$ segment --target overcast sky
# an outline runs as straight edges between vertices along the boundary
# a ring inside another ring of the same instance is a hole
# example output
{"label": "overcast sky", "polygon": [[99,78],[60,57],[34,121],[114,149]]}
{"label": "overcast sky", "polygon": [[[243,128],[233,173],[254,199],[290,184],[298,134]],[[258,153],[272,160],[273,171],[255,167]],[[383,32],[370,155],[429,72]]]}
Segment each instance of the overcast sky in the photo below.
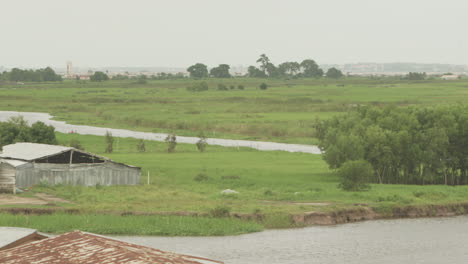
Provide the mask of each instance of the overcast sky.
{"label": "overcast sky", "polygon": [[468,64],[468,0],[462,0],[241,0],[8,0],[1,0],[0,66],[23,67],[64,66],[69,59],[75,66],[146,66],[185,67],[196,62],[203,62],[210,66],[222,63],[234,65],[253,65],[259,54],[266,53],[274,63],[311,58],[320,63],[387,62],[411,62]]}

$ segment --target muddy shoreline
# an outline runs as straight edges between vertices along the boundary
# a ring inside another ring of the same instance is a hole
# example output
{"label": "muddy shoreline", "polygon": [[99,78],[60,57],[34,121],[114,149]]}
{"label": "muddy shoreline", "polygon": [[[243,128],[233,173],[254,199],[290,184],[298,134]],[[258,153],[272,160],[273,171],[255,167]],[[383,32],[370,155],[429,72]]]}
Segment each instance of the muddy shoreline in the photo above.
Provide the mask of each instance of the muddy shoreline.
{"label": "muddy shoreline", "polygon": [[[290,215],[291,224],[291,228],[297,227],[320,226],[335,225],[373,220],[390,219],[421,218],[448,217],[468,214],[468,202],[464,203],[456,203],[444,205],[428,205],[406,206],[396,207],[384,212],[378,212],[378,210],[364,206],[356,208],[345,209],[329,212],[309,212]],[[44,215],[57,213],[76,214],[86,213],[77,209],[53,208],[32,208],[11,207],[7,208],[0,208],[0,213]],[[153,215],[190,216],[201,217],[209,217],[210,213],[188,212],[123,212],[99,211],[92,214],[110,214],[123,216],[132,215],[152,216]],[[254,214],[232,213],[227,217],[237,218],[237,219],[257,221],[262,223],[265,218],[265,214]]]}

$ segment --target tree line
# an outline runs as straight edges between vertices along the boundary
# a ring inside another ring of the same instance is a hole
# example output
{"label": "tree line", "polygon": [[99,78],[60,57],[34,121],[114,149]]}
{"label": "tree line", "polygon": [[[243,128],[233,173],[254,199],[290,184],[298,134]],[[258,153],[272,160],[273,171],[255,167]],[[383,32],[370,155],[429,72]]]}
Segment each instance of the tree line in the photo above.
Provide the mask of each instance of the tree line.
{"label": "tree line", "polygon": [[[257,60],[258,66],[249,66],[246,77],[261,78],[320,78],[324,76],[337,79],[344,76],[342,72],[335,68],[331,68],[325,73],[313,59],[306,59],[301,62],[284,62],[278,65],[273,64],[267,55],[261,54]],[[192,78],[206,78],[210,77],[219,78],[228,78],[232,77],[229,71],[231,67],[227,64],[222,64],[209,70],[206,64],[201,63],[197,63],[187,68],[187,70]]]}
{"label": "tree line", "polygon": [[49,144],[57,144],[55,133],[55,129],[53,126],[49,126],[44,123],[39,121],[29,126],[27,122],[21,117],[12,117],[6,122],[0,122],[0,148],[6,145],[15,143],[20,142],[27,142]]}
{"label": "tree line", "polygon": [[359,107],[354,111],[323,121],[316,121],[316,130],[317,136],[320,140],[320,146],[324,153],[323,157],[331,169],[339,169],[349,161],[365,160],[372,165],[373,175],[368,182],[391,184],[432,184],[463,185],[468,184],[468,105],[451,105],[453,106],[416,107],[398,108],[394,106],[390,106],[383,108],[367,106]]}
{"label": "tree line", "polygon": [[62,77],[60,75],[56,74],[54,70],[50,67],[46,67],[46,68],[34,70],[24,70],[17,68],[13,68],[10,72],[6,71],[0,74],[0,80],[16,82],[49,82],[62,81]]}

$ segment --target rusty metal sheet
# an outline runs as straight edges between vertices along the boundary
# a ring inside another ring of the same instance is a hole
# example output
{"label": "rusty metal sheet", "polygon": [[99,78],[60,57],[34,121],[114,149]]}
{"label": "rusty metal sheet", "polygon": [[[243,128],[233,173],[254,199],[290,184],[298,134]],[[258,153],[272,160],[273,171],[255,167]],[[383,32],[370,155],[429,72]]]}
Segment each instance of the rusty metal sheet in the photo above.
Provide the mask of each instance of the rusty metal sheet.
{"label": "rusty metal sheet", "polygon": [[106,237],[89,233],[78,231],[74,231],[50,238],[30,243],[10,249],[0,251],[0,262],[4,264],[40,263],[81,264],[102,263],[100,264],[122,263],[137,264],[150,263],[173,264],[194,264],[223,263],[223,262],[197,257],[173,253],[129,243]]}

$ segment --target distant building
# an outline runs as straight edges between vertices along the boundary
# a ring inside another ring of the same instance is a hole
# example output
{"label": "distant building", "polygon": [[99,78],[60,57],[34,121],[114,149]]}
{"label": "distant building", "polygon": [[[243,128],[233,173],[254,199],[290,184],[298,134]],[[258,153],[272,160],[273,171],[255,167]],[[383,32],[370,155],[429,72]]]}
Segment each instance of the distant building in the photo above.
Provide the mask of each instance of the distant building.
{"label": "distant building", "polygon": [[0,155],[0,190],[16,193],[16,188],[26,188],[41,182],[45,182],[51,185],[62,184],[94,186],[98,184],[103,185],[134,185],[139,184],[140,180],[141,169],[136,167],[115,162],[107,158],[103,157],[70,147],[52,145],[29,143],[17,143],[4,146],[3,151]]}
{"label": "distant building", "polygon": [[90,80],[90,75],[78,75],[74,78],[76,78],[80,80]]}
{"label": "distant building", "polygon": [[441,76],[441,79],[444,80],[455,80],[459,79],[459,76],[457,75],[445,75]]}
{"label": "distant building", "polygon": [[0,251],[0,259],[2,264],[31,263],[67,263],[71,264],[118,263],[124,263],[143,264],[149,263],[172,264],[213,264],[222,262],[199,257],[178,254],[138,245],[90,233],[75,231],[34,242],[29,243],[9,249]]}
{"label": "distant building", "polygon": [[70,61],[68,61],[66,67],[66,74],[67,78],[72,78],[73,76],[73,69],[72,62]]}

